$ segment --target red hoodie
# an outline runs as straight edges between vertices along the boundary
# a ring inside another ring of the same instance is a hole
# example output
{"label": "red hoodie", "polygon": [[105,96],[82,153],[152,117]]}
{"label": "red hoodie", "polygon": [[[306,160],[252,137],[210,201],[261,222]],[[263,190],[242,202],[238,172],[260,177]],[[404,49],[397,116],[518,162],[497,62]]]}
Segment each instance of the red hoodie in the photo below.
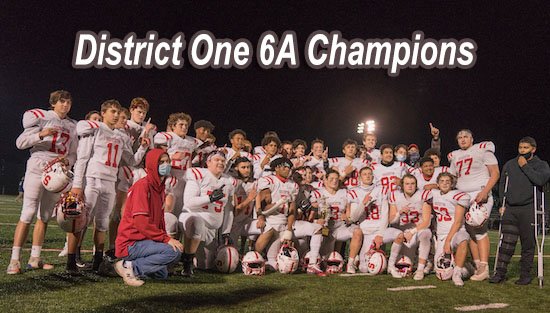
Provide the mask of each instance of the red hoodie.
{"label": "red hoodie", "polygon": [[164,186],[164,182],[160,178],[158,174],[158,161],[165,152],[160,149],[154,149],[149,151],[146,157],[146,163],[147,176],[137,181],[129,190],[127,199],[124,210],[124,214],[119,225],[116,241],[116,257],[124,257],[128,256],[128,251],[127,247],[132,245],[137,241],[146,240],[150,240],[167,243],[170,239],[166,232],[164,218],[163,205],[165,197]]}

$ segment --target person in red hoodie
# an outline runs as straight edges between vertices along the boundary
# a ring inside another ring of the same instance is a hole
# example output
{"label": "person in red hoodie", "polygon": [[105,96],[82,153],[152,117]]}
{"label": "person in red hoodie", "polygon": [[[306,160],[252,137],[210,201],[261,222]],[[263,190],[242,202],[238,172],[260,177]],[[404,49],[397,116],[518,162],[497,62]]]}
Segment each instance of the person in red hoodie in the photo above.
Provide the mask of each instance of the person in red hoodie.
{"label": "person in red hoodie", "polygon": [[123,216],[118,228],[118,232],[115,244],[116,248],[116,256],[123,259],[115,264],[115,269],[127,285],[134,286],[140,286],[145,282],[140,278],[158,278],[162,279],[168,277],[167,265],[179,259],[183,248],[182,244],[177,240],[169,237],[166,233],[163,208],[165,193],[164,181],[170,172],[170,158],[162,149],[153,149],[146,155],[146,166],[147,176],[137,181],[129,190]]}

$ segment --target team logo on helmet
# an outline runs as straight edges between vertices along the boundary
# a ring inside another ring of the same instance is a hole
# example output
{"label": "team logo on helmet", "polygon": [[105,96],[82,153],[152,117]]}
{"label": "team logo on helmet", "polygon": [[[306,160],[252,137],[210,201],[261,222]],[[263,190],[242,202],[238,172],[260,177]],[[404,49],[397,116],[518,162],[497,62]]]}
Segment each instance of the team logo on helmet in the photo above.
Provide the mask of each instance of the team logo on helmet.
{"label": "team logo on helmet", "polygon": [[232,246],[222,246],[217,251],[215,264],[219,272],[224,273],[233,273],[236,269],[238,265],[239,261],[239,254],[236,248]]}
{"label": "team logo on helmet", "polygon": [[71,187],[73,178],[73,173],[66,168],[61,162],[56,159],[48,164],[44,170],[42,176],[42,184],[46,190],[56,193],[65,192],[69,191]]}
{"label": "team logo on helmet", "polygon": [[468,211],[465,216],[465,220],[467,224],[472,226],[473,227],[481,227],[485,222],[488,219],[489,215],[486,208],[484,206],[480,205],[475,201],[471,204],[471,205]]}

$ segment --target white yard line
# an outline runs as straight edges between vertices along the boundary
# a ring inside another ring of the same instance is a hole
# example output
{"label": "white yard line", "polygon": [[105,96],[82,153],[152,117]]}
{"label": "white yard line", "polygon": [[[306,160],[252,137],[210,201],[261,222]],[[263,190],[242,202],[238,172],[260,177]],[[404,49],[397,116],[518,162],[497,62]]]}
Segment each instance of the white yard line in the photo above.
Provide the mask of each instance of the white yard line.
{"label": "white yard line", "polygon": [[406,291],[420,289],[428,289],[437,288],[436,286],[430,285],[427,285],[423,286],[413,286],[401,287],[391,288],[387,288],[387,291]]}
{"label": "white yard line", "polygon": [[504,308],[509,306],[509,304],[503,303],[492,303],[490,304],[476,305],[460,307],[455,307],[455,310],[462,311],[472,311],[488,309],[493,309]]}
{"label": "white yard line", "polygon": [[[15,226],[18,224],[16,223],[0,223],[0,226]],[[54,224],[50,224],[46,225],[49,227],[53,227],[58,228],[58,225]],[[34,226],[34,224],[30,225],[33,226]]]}
{"label": "white yard line", "polygon": [[344,277],[362,276],[368,276],[371,274],[365,273],[357,273],[353,274],[349,273],[346,273],[338,275]]}

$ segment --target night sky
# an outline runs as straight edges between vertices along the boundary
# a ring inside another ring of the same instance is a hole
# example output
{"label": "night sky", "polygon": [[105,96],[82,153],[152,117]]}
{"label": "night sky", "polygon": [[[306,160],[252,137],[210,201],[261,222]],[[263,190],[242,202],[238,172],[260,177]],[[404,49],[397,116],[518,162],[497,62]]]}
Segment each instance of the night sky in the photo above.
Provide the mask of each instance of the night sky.
{"label": "night sky", "polygon": [[[0,99],[2,122],[0,164],[5,170],[0,175],[0,193],[3,184],[7,193],[15,193],[19,178],[23,175],[28,152],[16,150],[15,140],[22,130],[21,117],[26,109],[48,107],[49,92],[64,88],[73,94],[72,118],[81,120],[88,111],[98,108],[104,100],[116,98],[126,107],[135,96],[145,97],[151,104],[150,117],[163,130],[168,116],[172,112],[188,112],[194,120],[207,119],[214,123],[218,146],[228,142],[227,133],[236,128],[243,128],[256,146],[266,130],[277,130],[282,140],[305,139],[308,143],[316,137],[326,140],[331,156],[341,156],[341,144],[346,138],[361,139],[356,133],[357,123],[368,118],[376,120],[379,143],[418,143],[422,152],[430,146],[429,122],[440,128],[443,140],[442,153],[456,149],[455,133],[462,128],[471,128],[475,141],[492,140],[496,145],[496,155],[501,165],[517,154],[517,142],[522,136],[532,135],[539,143],[539,157],[550,159],[550,141],[547,127],[550,63],[550,11],[540,5],[525,6],[519,3],[485,7],[461,1],[445,1],[452,6],[436,6],[428,3],[412,7],[372,4],[359,6],[341,1],[336,5],[322,7],[318,2],[311,2],[299,8],[279,2],[278,8],[246,3],[221,6],[217,5],[189,6],[187,2],[169,7],[168,3],[147,7],[118,7],[96,3],[91,5],[55,4],[44,7],[28,2],[0,6]],[[76,32],[109,30],[112,37],[121,38],[134,31],[140,39],[150,30],[156,30],[161,38],[171,38],[176,32],[183,32],[188,43],[194,33],[206,29],[219,38],[249,38],[254,48],[263,31],[271,30],[280,35],[287,30],[296,31],[301,59],[299,69],[261,70],[255,59],[247,69],[195,69],[188,62],[186,49],[184,53],[185,65],[182,69],[90,69],[78,70],[71,67]],[[477,42],[477,62],[472,69],[404,69],[397,78],[389,77],[385,69],[310,69],[303,58],[306,38],[316,30],[340,30],[345,38],[410,38],[413,31],[422,30],[427,38],[471,38]]]}

